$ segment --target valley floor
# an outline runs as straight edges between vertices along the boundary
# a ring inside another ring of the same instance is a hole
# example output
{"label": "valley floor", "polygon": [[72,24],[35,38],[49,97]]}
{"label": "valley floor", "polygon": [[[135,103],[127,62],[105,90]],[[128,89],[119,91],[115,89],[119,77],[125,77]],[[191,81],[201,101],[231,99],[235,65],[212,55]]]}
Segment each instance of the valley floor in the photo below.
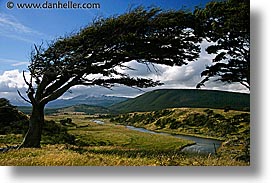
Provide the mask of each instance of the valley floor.
{"label": "valley floor", "polygon": [[[229,156],[223,155],[201,155],[181,152],[182,147],[192,143],[191,141],[180,139],[170,136],[166,136],[155,134],[151,134],[134,131],[128,129],[124,126],[111,123],[105,119],[105,124],[98,124],[92,121],[92,117],[84,115],[60,115],[56,116],[47,116],[47,120],[53,120],[58,122],[62,119],[71,118],[76,125],[67,127],[69,133],[76,137],[76,145],[64,144],[56,144],[50,145],[42,141],[42,148],[38,149],[29,148],[17,150],[11,150],[5,153],[0,153],[0,165],[15,166],[249,166],[248,162],[237,160]],[[17,144],[23,139],[21,135],[10,134],[6,136],[2,135],[0,138],[0,147]]]}

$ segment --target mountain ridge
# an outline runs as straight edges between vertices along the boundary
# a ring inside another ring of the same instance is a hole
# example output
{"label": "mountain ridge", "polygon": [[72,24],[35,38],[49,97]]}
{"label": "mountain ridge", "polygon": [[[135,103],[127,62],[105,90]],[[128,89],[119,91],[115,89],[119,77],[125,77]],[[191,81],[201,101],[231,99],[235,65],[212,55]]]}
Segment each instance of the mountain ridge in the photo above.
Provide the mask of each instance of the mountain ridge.
{"label": "mountain ridge", "polygon": [[[49,102],[46,106],[46,108],[61,108],[68,107],[76,105],[84,104],[92,106],[107,107],[108,107],[115,104],[115,103],[119,103],[123,101],[128,100],[128,98],[124,97],[109,96],[103,95],[78,95],[69,99],[58,99],[54,101]],[[11,100],[11,103],[16,106],[30,106],[30,105],[23,102]]]}

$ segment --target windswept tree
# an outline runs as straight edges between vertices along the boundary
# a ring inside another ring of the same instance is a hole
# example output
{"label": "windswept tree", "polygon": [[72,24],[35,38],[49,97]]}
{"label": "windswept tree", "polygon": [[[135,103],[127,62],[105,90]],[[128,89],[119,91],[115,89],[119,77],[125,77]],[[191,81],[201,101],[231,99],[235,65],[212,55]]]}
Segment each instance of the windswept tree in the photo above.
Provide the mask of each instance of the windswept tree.
{"label": "windswept tree", "polygon": [[212,65],[207,66],[205,70],[200,75],[204,78],[197,86],[198,89],[206,82],[212,78],[225,83],[239,83],[249,89],[250,89],[250,13],[249,0],[225,0],[227,1],[212,2],[208,3],[204,9],[197,9],[195,12],[197,19],[196,23],[202,28],[200,32],[205,39],[212,44],[205,50],[210,54],[216,54],[212,61]]}
{"label": "windswept tree", "polygon": [[41,132],[44,121],[44,108],[47,103],[60,97],[73,86],[79,85],[111,87],[118,84],[143,88],[148,87],[153,87],[161,84],[160,81],[154,81],[148,78],[131,77],[122,70],[133,69],[124,64],[128,62],[135,61],[144,64],[160,64],[170,66],[180,66],[197,59],[200,51],[199,46],[200,38],[197,37],[194,28],[194,17],[192,13],[181,10],[175,11],[163,11],[157,8],[146,10],[142,8],[138,8],[125,14],[118,16],[94,21],[91,25],[81,30],[76,34],[58,39],[44,48],[41,46],[35,46],[31,56],[30,66],[28,67],[31,77],[28,81],[24,75],[25,81],[28,86],[27,95],[28,99],[19,93],[21,97],[32,105],[32,112],[30,118],[29,129],[20,147],[40,147]]}

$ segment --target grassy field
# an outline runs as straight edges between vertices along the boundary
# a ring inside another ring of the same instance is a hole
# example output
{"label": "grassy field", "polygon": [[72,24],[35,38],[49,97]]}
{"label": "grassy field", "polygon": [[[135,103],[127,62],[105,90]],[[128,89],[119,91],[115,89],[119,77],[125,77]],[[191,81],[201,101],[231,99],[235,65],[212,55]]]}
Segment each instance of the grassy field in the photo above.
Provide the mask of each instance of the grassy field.
{"label": "grassy field", "polygon": [[204,156],[179,153],[171,151],[172,152],[146,151],[133,150],[120,147],[106,146],[88,147],[79,149],[76,147],[72,147],[64,145],[47,145],[39,149],[28,149],[12,150],[7,153],[0,154],[0,165],[11,166],[246,166],[247,164],[243,162],[233,160],[229,158],[210,156]]}
{"label": "grassy field", "polygon": [[[97,124],[91,121],[91,116],[79,115],[80,116],[69,115],[61,115],[57,116],[47,116],[46,119],[58,121],[70,117],[77,126],[67,127],[69,133],[76,136],[76,145],[64,144],[60,144],[50,145],[42,142],[42,148],[38,149],[31,149],[10,150],[9,152],[0,154],[0,165],[21,166],[103,166],[240,166],[246,166],[250,163],[235,160],[229,157],[214,155],[199,155],[185,153],[178,151],[184,146],[193,142],[168,136],[144,133],[130,130],[123,126],[110,123],[105,118],[105,125]],[[9,136],[0,136],[0,147],[18,144],[22,139],[22,135],[10,134]]]}

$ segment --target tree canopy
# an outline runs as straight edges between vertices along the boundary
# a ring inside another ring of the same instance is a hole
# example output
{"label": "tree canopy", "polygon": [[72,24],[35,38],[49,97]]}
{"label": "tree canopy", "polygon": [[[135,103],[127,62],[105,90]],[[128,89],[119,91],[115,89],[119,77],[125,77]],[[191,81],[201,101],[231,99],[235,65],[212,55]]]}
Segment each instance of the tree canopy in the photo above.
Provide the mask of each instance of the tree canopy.
{"label": "tree canopy", "polygon": [[74,34],[59,38],[46,45],[34,46],[31,56],[31,61],[28,68],[31,76],[29,81],[24,75],[25,82],[28,86],[27,94],[28,99],[18,92],[22,98],[33,105],[29,128],[21,147],[40,147],[41,136],[44,119],[44,108],[47,103],[60,97],[72,87],[78,85],[112,87],[116,84],[142,88],[162,85],[161,81],[155,81],[149,78],[131,76],[123,71],[135,69],[128,66],[128,62],[135,61],[148,66],[156,64],[171,66],[181,66],[197,59],[200,53],[200,43],[204,39],[211,43],[206,50],[209,54],[215,54],[212,65],[208,66],[200,75],[205,78],[197,85],[198,89],[211,78],[228,83],[238,82],[250,89],[250,46],[249,23],[249,1],[243,0],[230,0],[226,1],[211,2],[203,9],[198,8],[193,12],[181,10],[174,10],[164,11],[158,8],[146,9],[139,7],[124,14],[107,18],[94,19],[91,24]]}
{"label": "tree canopy", "polygon": [[[201,40],[194,34],[192,27],[194,19],[191,13],[182,11],[170,11],[164,12],[157,8],[146,10],[142,8],[138,8],[128,13],[115,17],[104,19],[96,20],[89,26],[74,35],[58,39],[45,49],[36,46],[33,53],[29,70],[37,86],[36,92],[31,82],[27,82],[29,86],[28,96],[31,103],[38,99],[45,104],[50,101],[59,97],[72,86],[77,85],[98,85],[106,87],[111,87],[116,83],[129,86],[146,87],[159,85],[160,82],[145,78],[133,78],[126,74],[119,72],[118,68],[122,69],[133,69],[124,65],[126,62],[135,61],[146,64],[162,64],[172,66],[180,66],[196,59],[200,51],[197,43]],[[34,92],[37,95],[33,97]],[[98,77],[91,77],[95,75]]]}
{"label": "tree canopy", "polygon": [[250,89],[250,15],[249,0],[228,0],[226,1],[212,2],[208,3],[204,9],[197,9],[195,13],[202,37],[211,43],[211,45],[207,47],[206,51],[210,54],[215,54],[212,65],[206,67],[206,69],[200,75],[205,78],[196,86],[199,88],[211,78],[215,78],[216,80],[228,83],[232,83],[236,82],[240,83],[247,88]]}
{"label": "tree canopy", "polygon": [[160,85],[161,81],[154,81],[149,78],[132,77],[122,71],[128,69],[133,69],[124,64],[133,61],[148,65],[153,64],[159,64],[171,66],[180,66],[197,59],[200,51],[199,44],[201,39],[197,34],[194,28],[195,17],[192,13],[181,10],[175,11],[163,11],[157,8],[146,9],[139,7],[125,14],[104,19],[99,19],[95,20],[88,26],[84,28],[75,34],[60,38],[47,45],[47,47],[39,46],[35,46],[31,56],[31,61],[29,68],[31,78],[28,82],[24,75],[25,82],[28,86],[27,95],[29,99],[27,99],[19,92],[20,96],[33,105],[32,114],[30,118],[30,127],[21,147],[40,147],[41,131],[44,118],[43,110],[47,103],[61,96],[73,86],[80,85],[85,85],[92,86],[96,85],[110,88],[116,84],[142,88]]}

